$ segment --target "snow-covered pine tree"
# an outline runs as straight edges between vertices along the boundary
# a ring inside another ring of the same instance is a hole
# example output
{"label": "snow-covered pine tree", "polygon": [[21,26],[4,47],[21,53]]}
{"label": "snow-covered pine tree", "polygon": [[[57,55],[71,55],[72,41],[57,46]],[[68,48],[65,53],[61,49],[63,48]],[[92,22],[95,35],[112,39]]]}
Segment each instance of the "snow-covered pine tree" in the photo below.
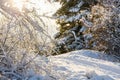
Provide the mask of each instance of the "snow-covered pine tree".
{"label": "snow-covered pine tree", "polygon": [[78,50],[84,48],[85,48],[88,46],[85,44],[84,37],[88,38],[92,38],[91,37],[90,35],[83,36],[83,34],[85,30],[90,28],[92,25],[92,23],[90,21],[90,7],[98,2],[95,0],[59,0],[59,2],[60,2],[62,6],[55,14],[55,15],[58,19],[57,22],[59,25],[59,34],[58,32],[55,36],[56,41],[57,39],[57,43],[55,48],[55,52],[60,53],[62,53],[74,50]]}

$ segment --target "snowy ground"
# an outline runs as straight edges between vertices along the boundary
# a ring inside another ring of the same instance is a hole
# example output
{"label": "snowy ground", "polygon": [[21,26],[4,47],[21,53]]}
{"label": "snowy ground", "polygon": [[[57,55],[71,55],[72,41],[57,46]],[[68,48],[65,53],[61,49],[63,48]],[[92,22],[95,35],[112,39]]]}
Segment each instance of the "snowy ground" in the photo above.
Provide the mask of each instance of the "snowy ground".
{"label": "snowy ground", "polygon": [[54,75],[57,75],[58,79],[56,80],[120,80],[120,66],[115,62],[111,62],[115,60],[115,59],[111,57],[107,57],[109,56],[103,54],[99,54],[99,52],[87,50],[81,50],[79,51],[74,51],[66,54],[58,55],[53,57],[49,57],[50,61],[51,69],[54,71],[52,71]]}

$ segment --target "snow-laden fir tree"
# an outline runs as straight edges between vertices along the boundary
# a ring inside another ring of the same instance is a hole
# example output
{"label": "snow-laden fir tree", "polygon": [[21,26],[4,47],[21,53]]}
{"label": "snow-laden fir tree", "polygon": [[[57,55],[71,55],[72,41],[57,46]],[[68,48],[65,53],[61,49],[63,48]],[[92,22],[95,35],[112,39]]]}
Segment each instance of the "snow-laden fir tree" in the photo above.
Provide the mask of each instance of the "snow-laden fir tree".
{"label": "snow-laden fir tree", "polygon": [[85,42],[84,38],[87,38],[88,39],[92,37],[92,36],[88,34],[88,35],[83,36],[84,31],[85,31],[91,27],[92,27],[92,23],[90,22],[91,18],[90,11],[91,6],[95,5],[96,3],[97,5],[97,1],[93,0],[60,0],[60,2],[62,6],[56,13],[55,16],[58,18],[57,22],[59,25],[59,30],[60,32],[55,35],[55,38],[58,40],[56,46],[55,51],[59,53],[62,53],[74,50],[77,50],[88,47]]}

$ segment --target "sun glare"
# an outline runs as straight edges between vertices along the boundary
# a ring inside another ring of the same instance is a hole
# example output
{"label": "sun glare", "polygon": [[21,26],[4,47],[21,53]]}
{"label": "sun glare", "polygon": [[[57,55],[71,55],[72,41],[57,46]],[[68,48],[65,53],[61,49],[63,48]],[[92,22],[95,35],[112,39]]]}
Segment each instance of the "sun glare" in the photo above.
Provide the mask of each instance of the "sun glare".
{"label": "sun glare", "polygon": [[35,6],[38,11],[39,14],[44,14],[48,16],[52,16],[52,14],[56,12],[56,11],[60,6],[58,3],[57,5],[54,3],[48,1],[50,0],[29,0],[34,3],[35,3],[36,6]]}
{"label": "sun glare", "polygon": [[22,0],[13,0],[13,4],[15,5],[12,6],[16,7],[19,11],[23,11],[22,10],[24,4],[24,1]]}
{"label": "sun glare", "polygon": [[12,6],[17,9],[21,12],[24,12],[23,8],[25,8],[29,10],[32,10],[33,8],[33,7],[37,10],[38,14],[43,14],[47,13],[50,14],[48,13],[52,14],[50,13],[56,10],[55,6],[51,4],[48,0],[12,0]]}
{"label": "sun glare", "polygon": [[[50,6],[46,0],[29,0],[29,2],[25,2],[25,0],[13,0],[13,7],[17,8],[20,12],[21,10],[22,12],[23,6],[27,8],[30,8],[34,6],[30,6],[32,5],[29,3],[33,3],[35,8],[39,10],[40,10],[41,14],[42,13],[46,12],[50,10]],[[41,13],[41,11],[42,11],[42,12]]]}
{"label": "sun glare", "polygon": [[46,0],[30,0],[31,2],[35,4],[35,8],[38,10],[39,10],[40,15],[42,13],[44,13],[48,12],[52,9],[50,3]]}

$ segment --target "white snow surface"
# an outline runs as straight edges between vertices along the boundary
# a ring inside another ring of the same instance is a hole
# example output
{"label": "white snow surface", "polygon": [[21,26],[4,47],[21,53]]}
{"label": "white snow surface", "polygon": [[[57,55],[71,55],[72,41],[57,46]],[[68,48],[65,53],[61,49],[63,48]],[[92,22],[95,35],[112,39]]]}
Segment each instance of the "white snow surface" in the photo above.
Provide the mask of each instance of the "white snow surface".
{"label": "white snow surface", "polygon": [[114,59],[114,58],[102,53],[96,51],[90,50],[81,50],[79,51],[73,51],[68,53],[55,56],[53,56],[49,57],[51,68],[54,71],[52,71],[54,75],[58,75],[57,78],[57,80],[120,80],[120,66],[116,64],[118,63],[116,62],[112,62],[117,60]]}

